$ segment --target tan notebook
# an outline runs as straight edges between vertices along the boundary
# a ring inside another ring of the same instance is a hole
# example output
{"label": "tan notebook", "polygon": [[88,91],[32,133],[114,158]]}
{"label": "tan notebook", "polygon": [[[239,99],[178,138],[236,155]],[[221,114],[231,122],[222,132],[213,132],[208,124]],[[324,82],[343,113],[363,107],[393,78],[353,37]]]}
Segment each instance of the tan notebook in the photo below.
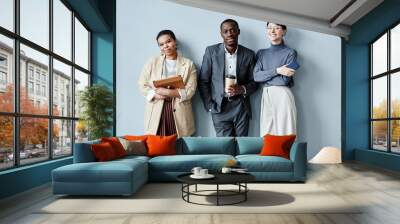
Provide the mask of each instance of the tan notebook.
{"label": "tan notebook", "polygon": [[154,87],[158,88],[163,87],[163,88],[176,89],[182,89],[185,87],[184,84],[182,77],[179,75],[177,76],[175,76],[164,79],[158,80],[153,81],[153,83]]}

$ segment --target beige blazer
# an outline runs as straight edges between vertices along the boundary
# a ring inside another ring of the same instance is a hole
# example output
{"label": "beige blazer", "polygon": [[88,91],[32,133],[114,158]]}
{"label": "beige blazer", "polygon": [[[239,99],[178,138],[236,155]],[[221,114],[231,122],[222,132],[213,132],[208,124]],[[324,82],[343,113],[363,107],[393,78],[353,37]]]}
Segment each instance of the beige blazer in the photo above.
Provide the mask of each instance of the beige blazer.
{"label": "beige blazer", "polygon": [[[179,137],[192,135],[195,131],[195,126],[191,98],[195,93],[197,85],[197,72],[194,63],[190,60],[184,57],[178,53],[176,67],[177,65],[177,75],[181,75],[185,84],[185,89],[178,89],[182,99],[176,98],[173,99],[174,118],[177,134]],[[162,79],[162,72],[165,59],[165,55],[161,55],[152,58],[145,64],[142,71],[138,82],[141,93],[147,98],[149,92],[152,88],[152,81]],[[146,134],[156,134],[157,132],[161,116],[164,100],[158,100],[154,99],[150,101],[146,100],[144,119],[144,125]]]}

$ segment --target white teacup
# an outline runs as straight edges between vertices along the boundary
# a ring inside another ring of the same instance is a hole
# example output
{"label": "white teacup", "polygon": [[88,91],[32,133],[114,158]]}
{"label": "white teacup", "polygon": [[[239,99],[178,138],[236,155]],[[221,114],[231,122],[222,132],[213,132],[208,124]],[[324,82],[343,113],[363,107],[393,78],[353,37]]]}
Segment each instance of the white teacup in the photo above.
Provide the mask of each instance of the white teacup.
{"label": "white teacup", "polygon": [[202,169],[202,167],[194,167],[195,168],[192,168],[191,172],[195,175],[197,175],[198,176],[202,174],[200,173]]}
{"label": "white teacup", "polygon": [[201,169],[200,172],[200,176],[207,176],[208,174],[208,169]]}
{"label": "white teacup", "polygon": [[222,168],[221,172],[224,173],[229,173],[233,170],[231,168],[227,167],[222,167]]}

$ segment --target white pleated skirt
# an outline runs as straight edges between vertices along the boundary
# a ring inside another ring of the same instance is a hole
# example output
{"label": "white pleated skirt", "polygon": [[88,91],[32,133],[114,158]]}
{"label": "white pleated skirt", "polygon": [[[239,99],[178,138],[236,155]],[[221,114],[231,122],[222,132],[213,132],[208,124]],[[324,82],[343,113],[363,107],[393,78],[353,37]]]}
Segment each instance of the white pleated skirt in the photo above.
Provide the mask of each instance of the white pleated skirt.
{"label": "white pleated skirt", "polygon": [[268,87],[264,87],[262,97],[261,103],[260,126],[260,136],[263,136],[267,134],[276,135],[289,135],[296,134],[296,109],[294,97],[289,87],[283,86],[270,86]]}

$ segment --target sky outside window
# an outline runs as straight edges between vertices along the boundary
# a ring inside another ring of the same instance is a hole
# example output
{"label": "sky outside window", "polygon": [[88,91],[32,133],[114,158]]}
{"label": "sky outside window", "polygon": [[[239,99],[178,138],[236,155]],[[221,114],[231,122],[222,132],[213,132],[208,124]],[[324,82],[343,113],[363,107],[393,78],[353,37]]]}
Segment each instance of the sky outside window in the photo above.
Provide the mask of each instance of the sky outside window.
{"label": "sky outside window", "polygon": [[387,34],[385,34],[374,43],[372,49],[373,47],[373,76],[380,74],[387,71]]}
{"label": "sky outside window", "polygon": [[395,69],[400,67],[400,24],[391,30],[391,69]]}
{"label": "sky outside window", "polygon": [[0,26],[9,30],[11,31],[15,30],[13,28],[13,18],[14,14],[13,5],[13,0],[0,0]]}
{"label": "sky outside window", "polygon": [[71,61],[71,53],[72,43],[71,45],[72,26],[71,22],[72,16],[72,12],[59,0],[53,0],[53,19],[54,17],[53,24],[53,39],[54,37],[53,44],[54,52]]}
{"label": "sky outside window", "polygon": [[89,33],[77,18],[75,18],[75,63],[83,67],[84,68],[89,69],[89,63],[88,59],[89,51],[88,53],[89,41]]}
{"label": "sky outside window", "polygon": [[21,27],[20,30],[22,36],[39,45],[47,49],[49,44],[49,13],[47,13],[49,10],[49,0],[20,0],[20,23]]}

